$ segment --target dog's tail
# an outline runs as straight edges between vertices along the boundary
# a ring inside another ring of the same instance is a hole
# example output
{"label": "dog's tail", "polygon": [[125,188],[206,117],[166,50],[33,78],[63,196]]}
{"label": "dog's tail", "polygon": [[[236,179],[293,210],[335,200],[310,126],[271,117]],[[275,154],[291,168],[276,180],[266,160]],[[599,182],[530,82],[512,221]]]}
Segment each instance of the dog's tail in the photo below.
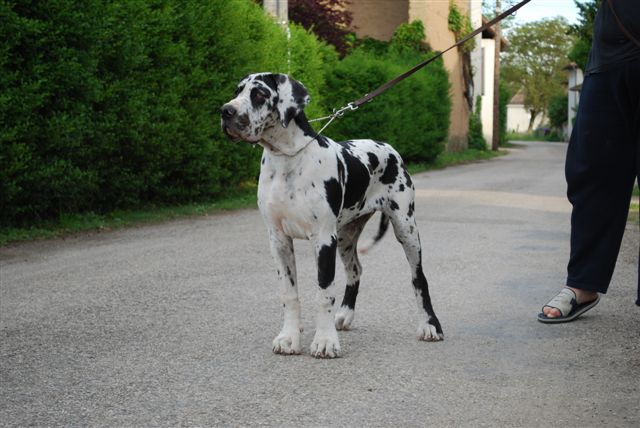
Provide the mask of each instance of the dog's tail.
{"label": "dog's tail", "polygon": [[360,248],[359,251],[362,254],[367,254],[377,242],[381,240],[385,234],[388,228],[389,222],[389,218],[382,212],[380,219],[378,230],[376,234],[370,242]]}

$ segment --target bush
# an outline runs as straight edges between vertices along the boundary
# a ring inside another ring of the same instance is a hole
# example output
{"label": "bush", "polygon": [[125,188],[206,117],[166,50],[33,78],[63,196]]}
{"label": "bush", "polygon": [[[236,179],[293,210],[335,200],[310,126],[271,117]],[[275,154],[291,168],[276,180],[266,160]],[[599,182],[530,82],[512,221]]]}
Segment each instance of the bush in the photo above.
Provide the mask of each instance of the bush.
{"label": "bush", "polygon": [[481,116],[481,98],[479,95],[476,99],[475,111],[470,114],[469,119],[469,142],[468,144],[469,148],[480,150],[487,150],[487,143],[483,135],[483,132]]}
{"label": "bush", "polygon": [[[218,108],[230,98],[239,79],[252,71],[287,71],[287,43],[285,33],[251,1],[214,0],[207,2],[157,0],[146,2],[107,2],[95,0],[61,0],[54,2],[0,3],[0,94],[0,225],[25,225],[41,219],[55,219],[66,213],[91,211],[104,212],[146,204],[169,204],[214,198],[257,176],[260,153],[247,145],[230,143],[220,132]],[[323,69],[332,59],[332,51],[302,29],[292,27],[292,73],[319,94],[323,83]]]}
{"label": "bush", "polygon": [[[432,161],[443,151],[447,137],[450,109],[448,76],[441,60],[439,59],[378,97],[372,102],[362,106],[358,111],[349,113],[325,131],[331,137],[339,140],[363,138],[370,138],[388,142],[397,149],[406,161]],[[402,44],[365,41],[348,56],[336,64],[327,76],[327,96],[325,100],[328,111],[361,97],[425,59],[428,55]],[[396,37],[395,40],[403,40],[407,37]]]}
{"label": "bush", "polygon": [[561,132],[563,126],[568,120],[568,95],[564,94],[558,94],[553,96],[550,102],[549,109],[549,117],[550,125],[554,128],[556,132]]}
{"label": "bush", "polygon": [[[102,213],[148,205],[178,204],[214,199],[257,177],[261,151],[244,144],[233,144],[221,134],[218,113],[220,106],[230,99],[240,78],[250,73],[264,71],[289,73],[308,87],[313,100],[307,109],[308,117],[319,116],[363,95],[425,58],[419,26],[411,23],[393,44],[374,44],[383,54],[379,57],[366,43],[340,62],[334,49],[297,25],[290,25],[290,41],[279,26],[250,0],[194,2],[187,0],[153,0],[142,2],[91,0],[58,0],[54,2],[0,2],[0,227],[29,225],[42,220],[55,220],[67,214],[90,212]],[[448,77],[440,60],[328,129],[328,135],[340,138],[374,138],[391,142],[408,160],[432,161],[443,149],[447,136],[450,107]]]}

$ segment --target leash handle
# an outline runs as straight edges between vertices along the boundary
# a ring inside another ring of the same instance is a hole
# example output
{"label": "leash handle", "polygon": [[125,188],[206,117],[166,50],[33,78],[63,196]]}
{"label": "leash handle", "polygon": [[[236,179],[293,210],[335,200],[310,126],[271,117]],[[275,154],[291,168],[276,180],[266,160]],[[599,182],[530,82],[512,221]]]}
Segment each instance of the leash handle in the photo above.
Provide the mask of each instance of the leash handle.
{"label": "leash handle", "polygon": [[494,18],[445,50],[438,53],[432,57],[418,64],[406,72],[387,82],[370,93],[351,103],[356,108],[363,104],[367,103],[390,88],[413,74],[430,63],[434,61],[448,51],[463,44],[469,40],[502,20],[515,12],[531,0],[524,0]]}

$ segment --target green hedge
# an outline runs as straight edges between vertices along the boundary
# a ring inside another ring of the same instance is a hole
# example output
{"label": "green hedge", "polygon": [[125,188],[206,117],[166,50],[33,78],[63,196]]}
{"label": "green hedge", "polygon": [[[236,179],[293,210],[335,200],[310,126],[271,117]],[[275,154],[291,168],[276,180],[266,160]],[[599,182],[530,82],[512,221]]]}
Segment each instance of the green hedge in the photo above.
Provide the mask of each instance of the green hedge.
{"label": "green hedge", "polygon": [[[214,199],[244,182],[256,180],[261,150],[229,142],[220,132],[218,108],[232,96],[237,80],[248,73],[262,71],[288,72],[306,85],[313,97],[307,116],[315,117],[358,97],[420,60],[415,54],[386,53],[381,59],[361,48],[340,63],[334,50],[300,27],[291,25],[291,57],[288,63],[286,34],[251,0],[193,2],[188,0],[153,0],[141,2],[95,0],[0,1],[0,227],[29,225],[40,220],[56,219],[67,213],[110,211],[152,204],[174,204]],[[449,100],[446,73],[438,62],[328,129],[328,136],[341,138],[370,137],[392,142],[409,159],[432,160],[442,149],[448,127]]]}
{"label": "green hedge", "polygon": [[[0,225],[18,225],[55,217],[65,212],[104,211],[151,203],[179,203],[218,196],[244,180],[253,180],[257,174],[259,151],[228,142],[219,131],[218,108],[229,99],[239,78],[253,71],[287,71],[286,35],[251,1],[212,0],[207,2],[173,1],[125,2],[89,0],[61,0],[53,2],[0,2],[0,122]],[[293,27],[292,45],[304,52],[292,55],[292,67],[311,88],[322,86],[323,55],[332,55],[306,31]]]}
{"label": "green hedge", "polygon": [[[325,131],[331,138],[340,140],[362,138],[370,138],[388,142],[397,149],[406,161],[432,161],[443,151],[447,137],[451,107],[448,76],[441,60],[437,60],[364,106],[355,112],[350,112]],[[427,57],[429,53],[422,53],[413,49],[404,49],[392,43],[388,44],[374,42],[364,44],[338,63],[327,75],[327,109],[343,106],[348,102],[355,100],[402,73]]]}

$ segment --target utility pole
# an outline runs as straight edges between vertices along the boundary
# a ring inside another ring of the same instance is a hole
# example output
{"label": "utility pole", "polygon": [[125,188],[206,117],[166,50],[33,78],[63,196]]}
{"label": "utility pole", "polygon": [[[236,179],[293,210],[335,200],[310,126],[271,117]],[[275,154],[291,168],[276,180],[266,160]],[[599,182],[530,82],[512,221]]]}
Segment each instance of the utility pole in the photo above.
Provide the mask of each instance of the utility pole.
{"label": "utility pole", "polygon": [[288,0],[264,0],[263,3],[264,10],[275,18],[278,23],[284,27],[286,27],[288,23]]}
{"label": "utility pole", "polygon": [[[493,121],[492,144],[492,150],[497,151],[499,147],[500,135],[500,59],[501,37],[501,25],[499,21],[495,26],[495,45],[494,68],[493,109]],[[501,0],[496,0],[495,11],[496,16],[500,15],[501,11]]]}
{"label": "utility pole", "polygon": [[291,74],[291,52],[290,43],[291,35],[288,23],[289,23],[288,14],[288,0],[263,0],[263,9],[269,14],[274,17],[274,20],[282,27],[286,34],[287,38],[287,73]]}

